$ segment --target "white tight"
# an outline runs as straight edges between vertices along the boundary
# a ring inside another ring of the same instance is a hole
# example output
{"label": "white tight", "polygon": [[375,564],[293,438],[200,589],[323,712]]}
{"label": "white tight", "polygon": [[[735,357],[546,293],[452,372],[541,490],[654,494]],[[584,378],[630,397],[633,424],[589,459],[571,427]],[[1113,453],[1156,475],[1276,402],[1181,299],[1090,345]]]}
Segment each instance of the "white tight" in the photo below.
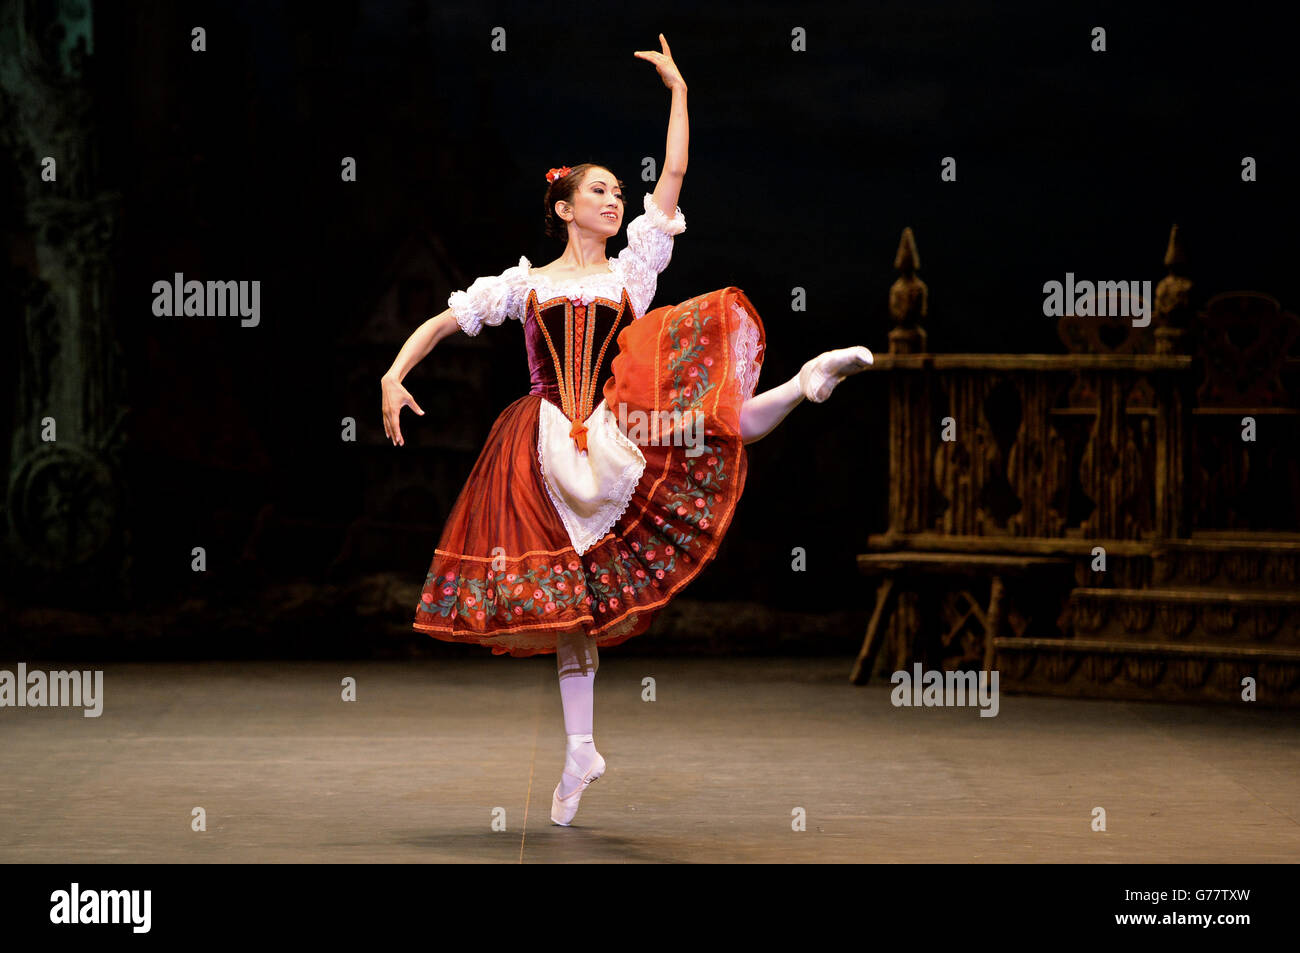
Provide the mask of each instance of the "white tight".
{"label": "white tight", "polygon": [[556,663],[563,708],[566,734],[573,735],[590,735],[593,730],[594,682],[599,663],[599,654],[595,640],[580,632],[560,633],[557,637]]}
{"label": "white tight", "polygon": [[779,386],[750,398],[741,405],[740,424],[742,440],[746,445],[766,436],[805,398],[818,403],[824,402],[836,386],[846,377],[858,373],[874,363],[874,357],[865,346],[856,346],[821,353],[804,364],[799,374]]}
{"label": "white tight", "polygon": [[743,403],[740,418],[740,426],[742,441],[747,444],[758,440],[770,433],[804,398],[797,375],[783,384],[750,398]]}

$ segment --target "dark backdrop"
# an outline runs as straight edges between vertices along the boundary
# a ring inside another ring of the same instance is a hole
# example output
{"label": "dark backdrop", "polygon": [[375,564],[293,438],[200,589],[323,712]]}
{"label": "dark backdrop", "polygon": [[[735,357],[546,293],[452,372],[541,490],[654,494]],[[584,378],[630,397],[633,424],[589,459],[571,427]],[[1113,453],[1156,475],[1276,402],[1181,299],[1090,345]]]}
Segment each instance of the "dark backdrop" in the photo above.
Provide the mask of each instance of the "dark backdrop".
{"label": "dark backdrop", "polygon": [[[1061,351],[1052,320],[1042,317],[1042,283],[1072,271],[1082,278],[1159,279],[1170,224],[1180,224],[1199,292],[1260,289],[1295,307],[1295,154],[1287,149],[1296,93],[1290,35],[1246,3],[1194,18],[1119,4],[1000,3],[995,11],[961,3],[639,4],[241,2],[93,4],[93,50],[85,80],[97,103],[85,131],[97,143],[98,181],[123,195],[108,308],[124,362],[129,417],[122,519],[130,534],[124,572],[48,573],[10,556],[9,607],[58,607],[93,619],[179,604],[206,606],[214,641],[233,625],[310,641],[336,627],[358,642],[355,604],[315,598],[367,579],[366,615],[397,633],[407,625],[440,525],[498,411],[528,388],[521,329],[509,324],[438,348],[406,381],[429,416],[403,415],[407,447],[389,447],[380,420],[379,381],[407,334],[477,275],[500,273],[524,254],[540,265],[563,250],[541,234],[546,169],[590,160],[611,166],[627,183],[628,221],[655,183],[639,181],[644,156],[662,162],[670,97],[651,65],[631,55],[665,34],[689,87],[690,164],[679,202],[689,223],[659,284],[656,307],[730,284],[742,287],[765,319],[770,347],[760,389],[784,381],[817,351],[859,343],[885,351],[892,262],[903,226],[913,227],[930,292],[929,345],[935,351]],[[775,434],[750,448],[750,483],[722,554],[689,591],[693,599],[749,601],[804,614],[871,609],[852,562],[866,534],[884,529],[883,390],[866,375],[843,384],[826,406],[801,405]],[[262,323],[153,317],[151,284],[178,271],[188,278],[262,281]],[[9,154],[10,249],[22,249],[33,217],[11,180],[33,170]],[[191,546],[208,546],[209,573],[190,572]],[[1259,182],[1239,180],[1243,155],[1258,159]],[[358,182],[340,181],[341,157],[356,157]],[[957,158],[958,181],[940,182],[940,159]],[[190,51],[191,27],[207,29],[207,53]],[[791,313],[791,288],[807,289],[808,312]],[[1107,28],[1107,52],[1090,51],[1092,27]],[[808,550],[808,572],[790,571],[793,547]],[[342,418],[356,418],[358,441],[340,440]],[[807,30],[807,52],[790,50],[793,28]],[[493,28],[505,28],[507,51],[490,49]]]}

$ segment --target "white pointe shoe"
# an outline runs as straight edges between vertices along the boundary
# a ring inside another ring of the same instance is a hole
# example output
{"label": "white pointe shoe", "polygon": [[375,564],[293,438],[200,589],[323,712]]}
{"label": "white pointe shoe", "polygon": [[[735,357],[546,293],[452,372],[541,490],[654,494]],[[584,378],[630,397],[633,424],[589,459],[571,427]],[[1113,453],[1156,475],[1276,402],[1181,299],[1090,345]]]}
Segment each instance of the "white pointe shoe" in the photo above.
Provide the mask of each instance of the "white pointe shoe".
{"label": "white pointe shoe", "polygon": [[799,373],[799,384],[805,398],[816,403],[824,402],[837,384],[847,376],[859,372],[874,363],[872,352],[864,346],[856,346],[822,353],[805,363]]}
{"label": "white pointe shoe", "polygon": [[553,792],[553,803],[550,817],[554,824],[565,826],[569,826],[577,812],[579,802],[587,786],[602,776],[606,768],[605,759],[597,753],[595,763],[584,775],[570,753],[566,758],[566,764],[563,773],[580,782],[578,787],[565,797],[560,796],[560,783]]}

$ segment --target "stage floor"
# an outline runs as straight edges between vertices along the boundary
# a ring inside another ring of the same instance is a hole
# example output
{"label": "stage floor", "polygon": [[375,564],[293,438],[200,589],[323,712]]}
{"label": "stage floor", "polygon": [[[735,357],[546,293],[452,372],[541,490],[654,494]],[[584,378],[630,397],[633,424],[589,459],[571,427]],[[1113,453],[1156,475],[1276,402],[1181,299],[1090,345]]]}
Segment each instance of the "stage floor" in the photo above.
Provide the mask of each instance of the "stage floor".
{"label": "stage floor", "polygon": [[[0,860],[7,863],[442,862],[1296,862],[1300,854],[1300,722],[1294,713],[1241,706],[1201,707],[1002,695],[997,717],[980,717],[977,708],[894,708],[885,681],[860,688],[847,684],[851,659],[659,659],[622,656],[614,648],[603,653],[596,683],[595,742],[608,763],[607,774],[587,790],[572,828],[551,825],[548,809],[564,758],[564,730],[553,656],[442,661],[103,665],[103,715],[87,719],[78,708],[0,708]],[[357,701],[342,701],[341,680],[355,677]],[[206,832],[190,829],[195,807],[206,813]],[[1097,807],[1105,810],[1106,831],[1091,830]],[[28,660],[28,672],[70,666]],[[655,701],[642,700],[645,678],[654,678]],[[798,808],[806,815],[806,830],[792,830]]]}

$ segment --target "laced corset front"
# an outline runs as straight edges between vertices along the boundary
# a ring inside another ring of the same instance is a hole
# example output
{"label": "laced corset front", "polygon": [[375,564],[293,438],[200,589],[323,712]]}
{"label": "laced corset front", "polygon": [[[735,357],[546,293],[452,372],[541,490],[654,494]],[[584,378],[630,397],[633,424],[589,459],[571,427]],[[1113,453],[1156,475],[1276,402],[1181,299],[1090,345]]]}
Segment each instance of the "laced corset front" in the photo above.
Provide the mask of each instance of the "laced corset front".
{"label": "laced corset front", "polygon": [[594,295],[585,305],[581,299],[559,296],[540,301],[534,288],[529,293],[525,306],[524,327],[532,394],[539,395],[560,409],[573,426],[573,436],[581,447],[582,425],[599,402],[605,383],[610,376],[619,333],[635,316],[626,289],[621,291],[619,300]]}

